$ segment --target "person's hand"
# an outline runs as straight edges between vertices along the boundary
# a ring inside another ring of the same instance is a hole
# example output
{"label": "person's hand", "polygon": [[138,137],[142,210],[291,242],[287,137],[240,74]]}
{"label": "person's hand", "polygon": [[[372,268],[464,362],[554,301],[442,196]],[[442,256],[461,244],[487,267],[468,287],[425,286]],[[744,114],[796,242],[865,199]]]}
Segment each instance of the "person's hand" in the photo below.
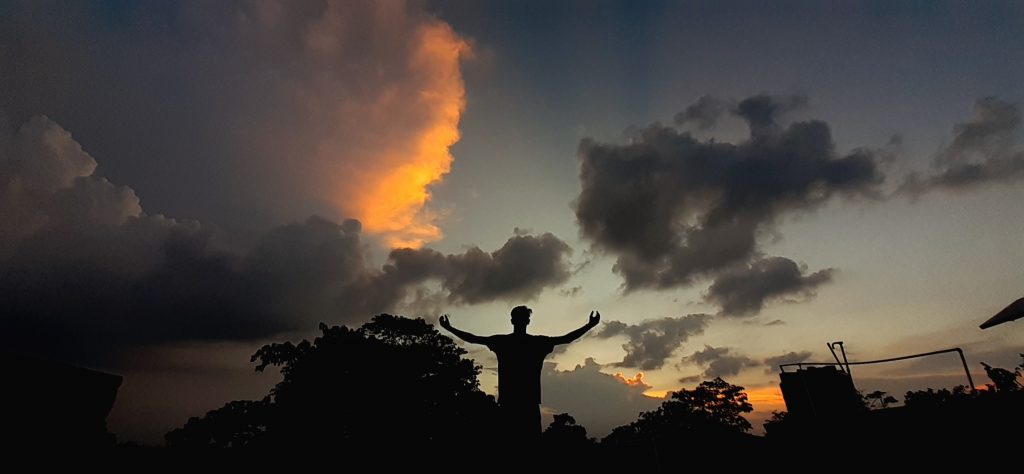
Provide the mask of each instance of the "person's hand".
{"label": "person's hand", "polygon": [[588,324],[591,326],[595,326],[599,323],[600,319],[600,313],[596,311],[592,311],[590,314]]}
{"label": "person's hand", "polygon": [[443,315],[439,318],[439,323],[442,328],[449,330],[451,329],[451,325],[447,314]]}

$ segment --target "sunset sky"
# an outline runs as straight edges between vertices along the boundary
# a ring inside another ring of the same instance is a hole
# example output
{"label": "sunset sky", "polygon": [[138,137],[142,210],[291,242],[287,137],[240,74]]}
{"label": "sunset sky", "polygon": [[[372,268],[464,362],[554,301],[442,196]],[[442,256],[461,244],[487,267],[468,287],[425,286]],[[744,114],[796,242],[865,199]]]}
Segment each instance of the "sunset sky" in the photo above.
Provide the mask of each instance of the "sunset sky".
{"label": "sunset sky", "polygon": [[[312,336],[319,321],[357,326],[381,311],[428,319],[447,313],[455,327],[483,335],[510,331],[508,309],[521,303],[534,308],[531,333],[561,334],[585,324],[590,310],[600,310],[604,325],[550,357],[543,376],[545,413],[569,412],[596,437],[658,405],[656,396],[718,376],[749,388],[757,421],[784,407],[777,391],[778,363],[832,360],[824,343],[842,339],[852,360],[875,359],[960,346],[979,383],[986,381],[979,362],[1008,367],[1020,362],[1024,328],[1018,321],[981,331],[977,325],[1024,294],[1024,60],[1024,6],[1017,2],[664,2],[290,1],[258,0],[221,2],[17,1],[0,3],[0,308],[0,336],[6,347],[126,376],[108,423],[119,439],[159,444],[165,432],[230,400],[262,398],[278,374],[255,374],[248,357],[264,343]],[[857,388],[892,392],[967,383],[955,355],[854,370]],[[494,394],[496,360],[485,347],[466,347],[483,367],[482,389]],[[352,390],[374,390],[374,380],[353,380]]]}

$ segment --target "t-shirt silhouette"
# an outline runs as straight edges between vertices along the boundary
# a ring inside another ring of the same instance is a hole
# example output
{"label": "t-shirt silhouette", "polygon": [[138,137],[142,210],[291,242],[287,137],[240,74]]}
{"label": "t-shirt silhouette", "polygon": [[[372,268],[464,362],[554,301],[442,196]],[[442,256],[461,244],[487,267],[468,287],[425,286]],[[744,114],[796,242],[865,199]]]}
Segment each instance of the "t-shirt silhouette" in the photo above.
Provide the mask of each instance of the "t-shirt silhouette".
{"label": "t-shirt silhouette", "polygon": [[491,335],[485,343],[489,349],[496,353],[498,361],[498,400],[501,405],[522,404],[539,404],[541,400],[541,391],[540,376],[545,357],[552,352],[555,344],[552,337],[547,336],[523,334]]}

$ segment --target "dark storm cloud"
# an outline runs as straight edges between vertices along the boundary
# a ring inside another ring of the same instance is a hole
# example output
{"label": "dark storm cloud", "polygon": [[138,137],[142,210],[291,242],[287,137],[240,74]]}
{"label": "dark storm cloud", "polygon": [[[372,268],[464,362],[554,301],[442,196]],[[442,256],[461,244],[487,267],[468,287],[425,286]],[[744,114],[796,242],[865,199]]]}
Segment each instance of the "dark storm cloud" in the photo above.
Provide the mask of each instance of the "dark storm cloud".
{"label": "dark storm cloud", "polygon": [[975,102],[975,116],[973,120],[954,126],[952,142],[939,151],[933,159],[931,173],[923,177],[919,174],[910,174],[899,191],[917,194],[937,189],[960,190],[971,189],[991,183],[1008,182],[1024,179],[1024,149],[1021,145],[1022,122],[1021,111],[1017,105],[992,97],[983,97]]}
{"label": "dark storm cloud", "polygon": [[277,224],[314,213],[360,217],[369,215],[359,198],[393,183],[387,173],[426,163],[424,153],[435,153],[417,178],[449,169],[442,130],[454,138],[464,93],[458,59],[469,52],[459,36],[416,1],[320,0],[250,0],[158,2],[65,2],[42,0],[0,2],[0,104],[19,124],[34,115],[47,115],[75,134],[104,164],[106,172],[146,194],[148,209],[193,217],[235,232],[238,239],[250,238]]}
{"label": "dark storm cloud", "polygon": [[607,338],[625,335],[628,339],[622,347],[627,352],[623,360],[612,365],[623,367],[630,367],[645,370],[657,369],[663,366],[666,360],[692,336],[702,334],[712,316],[705,314],[692,314],[685,316],[647,320],[637,324],[627,324],[620,321],[610,321],[604,324],[594,337]]}
{"label": "dark storm cloud", "polygon": [[756,314],[761,311],[766,301],[791,296],[806,298],[813,297],[818,286],[831,281],[835,270],[830,268],[807,274],[805,266],[798,266],[796,262],[783,257],[768,257],[758,259],[740,267],[718,275],[707,291],[705,300],[718,304],[722,309],[722,314],[732,316],[742,316]]}
{"label": "dark storm cloud", "polygon": [[127,346],[190,340],[234,340],[261,337],[289,330],[308,328],[317,321],[358,322],[378,312],[392,310],[427,281],[440,281],[449,302],[470,304],[508,298],[528,299],[568,278],[570,247],[553,235],[514,234],[499,250],[489,253],[474,247],[461,254],[446,255],[429,249],[393,251],[384,269],[371,267],[358,220],[347,220],[339,224],[319,217],[274,228],[246,250],[233,250],[219,243],[212,232],[195,223],[145,213],[134,191],[95,175],[96,161],[61,127],[44,117],[33,118],[17,129],[0,122],[0,275],[0,332],[5,342],[31,352],[86,356],[109,354]]}
{"label": "dark storm cloud", "polygon": [[624,277],[626,291],[644,288],[670,288],[691,284],[695,278],[713,276],[730,267],[749,263],[758,253],[758,235],[771,230],[782,215],[816,209],[833,196],[876,196],[883,178],[875,152],[860,148],[842,156],[835,151],[830,128],[824,121],[799,121],[783,127],[777,120],[780,114],[803,106],[807,100],[800,96],[758,96],[742,100],[730,111],[749,123],[750,138],[737,144],[698,140],[688,133],[658,124],[649,125],[627,144],[607,144],[584,138],[579,147],[581,191],[574,204],[581,235],[591,240],[594,248],[617,256],[614,270]]}
{"label": "dark storm cloud", "polygon": [[[697,351],[691,355],[683,358],[684,361],[694,363],[706,367],[702,375],[706,379],[713,379],[717,377],[727,378],[737,375],[744,368],[759,365],[757,361],[742,355],[731,353],[731,349],[727,347],[722,347],[716,348],[705,344],[705,350]],[[687,382],[691,382],[692,377],[685,377],[680,381]]]}

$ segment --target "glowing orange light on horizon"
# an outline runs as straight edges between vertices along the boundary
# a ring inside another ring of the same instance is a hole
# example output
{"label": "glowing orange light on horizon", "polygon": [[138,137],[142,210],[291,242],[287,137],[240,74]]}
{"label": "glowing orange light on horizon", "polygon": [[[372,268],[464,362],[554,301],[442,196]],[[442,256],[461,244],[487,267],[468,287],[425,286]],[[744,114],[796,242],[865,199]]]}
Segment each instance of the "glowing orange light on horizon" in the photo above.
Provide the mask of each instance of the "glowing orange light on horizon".
{"label": "glowing orange light on horizon", "polygon": [[666,390],[661,389],[657,390],[647,390],[642,394],[645,396],[656,399],[666,399],[670,393],[671,393],[675,390]]}
{"label": "glowing orange light on horizon", "polygon": [[[785,402],[779,387],[776,385],[768,385],[770,386],[755,387],[751,389],[746,389],[743,393],[747,394],[747,399],[754,407],[755,412],[785,411]],[[645,390],[644,395],[652,398],[663,399],[676,390],[655,389]],[[619,378],[620,373],[615,375]]]}
{"label": "glowing orange light on horizon", "polygon": [[[416,32],[409,68],[421,82],[411,109],[423,115],[423,127],[412,131],[412,138],[396,144],[376,157],[381,166],[360,172],[360,190],[353,195],[338,196],[339,205],[362,222],[365,231],[383,236],[387,244],[394,248],[401,247],[420,248],[424,243],[439,240],[443,234],[436,223],[442,214],[425,209],[431,198],[429,187],[438,182],[449,172],[453,159],[448,149],[460,139],[458,124],[465,107],[465,88],[460,69],[460,60],[471,53],[470,47],[445,23],[434,22],[421,26]],[[382,103],[389,105],[390,97],[382,97]],[[402,112],[389,107],[391,113]]]}
{"label": "glowing orange light on horizon", "polygon": [[754,407],[755,411],[764,412],[775,410],[785,411],[785,402],[780,389],[777,385],[770,385],[768,386],[756,387],[745,391],[749,401]]}

